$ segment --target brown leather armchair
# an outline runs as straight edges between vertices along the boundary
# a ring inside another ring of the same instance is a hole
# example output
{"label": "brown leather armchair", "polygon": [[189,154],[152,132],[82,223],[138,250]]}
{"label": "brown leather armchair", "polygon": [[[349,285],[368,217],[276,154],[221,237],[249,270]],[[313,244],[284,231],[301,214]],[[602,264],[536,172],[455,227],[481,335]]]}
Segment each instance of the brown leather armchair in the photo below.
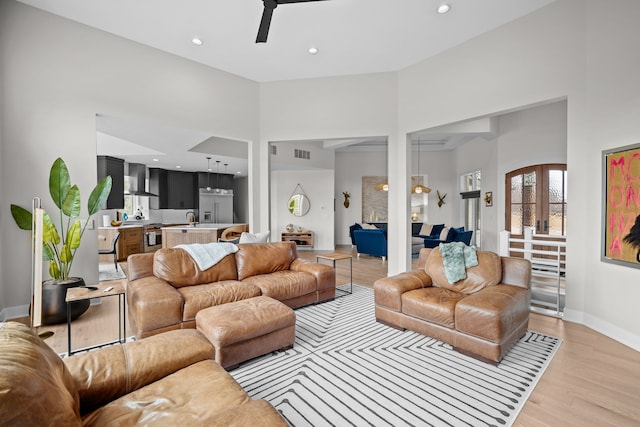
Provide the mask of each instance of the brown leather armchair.
{"label": "brown leather armchair", "polygon": [[218,364],[212,360],[214,350],[208,340],[196,330],[173,331],[123,345],[118,345],[62,359],[29,328],[19,323],[9,322],[0,324],[0,426],[127,426],[142,425],[165,426],[284,426],[288,425],[275,409],[265,400],[251,400],[237,382]]}
{"label": "brown leather armchair", "polygon": [[409,329],[451,344],[458,351],[488,362],[499,363],[506,353],[526,333],[529,318],[531,294],[530,288],[531,268],[529,261],[521,258],[502,257],[492,252],[477,251],[478,265],[467,269],[467,278],[450,285],[447,279],[440,250],[426,248],[421,250],[417,269],[377,280],[374,284],[375,312],[377,321],[402,330]]}

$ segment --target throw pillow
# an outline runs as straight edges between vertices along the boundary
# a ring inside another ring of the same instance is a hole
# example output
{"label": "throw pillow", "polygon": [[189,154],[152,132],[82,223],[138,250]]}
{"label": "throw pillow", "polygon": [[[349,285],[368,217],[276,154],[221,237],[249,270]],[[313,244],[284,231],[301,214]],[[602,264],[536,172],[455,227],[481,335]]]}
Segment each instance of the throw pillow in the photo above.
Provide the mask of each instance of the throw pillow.
{"label": "throw pillow", "polygon": [[432,229],[433,231],[433,225],[431,224],[423,224],[420,230],[419,235],[427,236],[431,235]]}
{"label": "throw pillow", "polygon": [[362,224],[362,228],[365,229],[377,229],[377,227],[375,225],[371,224]]}
{"label": "throw pillow", "polygon": [[242,232],[242,233],[239,239],[239,244],[246,243],[264,243],[268,241],[270,235],[270,231],[265,231],[267,232],[253,234],[246,232]]}
{"label": "throw pillow", "polygon": [[439,240],[443,241],[447,241],[447,237],[449,232],[449,227],[444,227],[441,232],[439,236]]}

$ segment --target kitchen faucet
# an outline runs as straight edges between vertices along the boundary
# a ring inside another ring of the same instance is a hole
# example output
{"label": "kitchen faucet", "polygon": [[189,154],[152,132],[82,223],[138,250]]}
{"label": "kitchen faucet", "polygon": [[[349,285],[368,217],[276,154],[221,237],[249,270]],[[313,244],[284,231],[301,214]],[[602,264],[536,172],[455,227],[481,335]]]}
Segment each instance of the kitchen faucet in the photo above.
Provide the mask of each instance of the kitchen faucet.
{"label": "kitchen faucet", "polygon": [[191,210],[186,212],[186,218],[187,220],[190,224],[195,223],[195,215],[194,211]]}

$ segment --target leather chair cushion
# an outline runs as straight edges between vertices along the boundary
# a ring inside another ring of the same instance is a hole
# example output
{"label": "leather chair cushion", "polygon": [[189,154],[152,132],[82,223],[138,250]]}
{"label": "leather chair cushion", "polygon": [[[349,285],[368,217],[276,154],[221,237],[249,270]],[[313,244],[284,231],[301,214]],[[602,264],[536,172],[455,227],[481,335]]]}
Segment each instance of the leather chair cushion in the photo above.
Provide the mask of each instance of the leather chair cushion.
{"label": "leather chair cushion", "polygon": [[165,248],[155,252],[154,256],[153,271],[154,275],[170,283],[175,287],[179,287],[197,285],[227,280],[237,280],[237,275],[236,262],[234,254],[230,254],[213,266],[205,271],[201,271],[191,256],[185,250],[178,248]]}
{"label": "leather chair cushion", "polygon": [[432,250],[426,261],[425,268],[425,272],[430,275],[433,281],[433,286],[447,289],[465,294],[471,294],[479,291],[487,287],[500,283],[502,276],[502,264],[500,256],[496,253],[484,251],[477,251],[478,265],[470,268],[466,269],[467,278],[459,281],[453,284],[449,284],[445,272],[441,254],[439,250]]}
{"label": "leather chair cushion", "polygon": [[472,295],[467,296],[458,303],[455,309],[456,329],[461,332],[493,342],[498,343],[517,325],[523,322],[529,315],[529,305],[528,290],[516,286],[506,285],[499,285],[486,288]]}
{"label": "leather chair cushion", "polygon": [[278,242],[276,243],[261,243],[239,244],[239,250],[235,255],[237,267],[238,280],[242,281],[247,278],[252,276],[271,273],[278,271],[289,270],[291,264],[297,257],[297,249],[294,242]]}
{"label": "leather chair cushion", "polygon": [[456,305],[465,295],[457,292],[442,288],[427,287],[406,292],[402,294],[402,312],[407,315],[429,322],[435,323],[450,328],[454,328],[455,324],[455,309]]}
{"label": "leather chair cushion", "polygon": [[209,307],[221,305],[227,303],[243,300],[261,295],[260,288],[251,284],[232,280],[234,281],[224,281],[208,284],[179,288],[179,292],[183,297],[184,301],[183,316],[183,321],[189,321],[194,320],[197,313],[201,310]]}
{"label": "leather chair cushion", "polygon": [[58,355],[26,326],[15,322],[0,323],[0,424],[34,426],[48,425],[65,426],[80,426],[79,399],[73,378]]}

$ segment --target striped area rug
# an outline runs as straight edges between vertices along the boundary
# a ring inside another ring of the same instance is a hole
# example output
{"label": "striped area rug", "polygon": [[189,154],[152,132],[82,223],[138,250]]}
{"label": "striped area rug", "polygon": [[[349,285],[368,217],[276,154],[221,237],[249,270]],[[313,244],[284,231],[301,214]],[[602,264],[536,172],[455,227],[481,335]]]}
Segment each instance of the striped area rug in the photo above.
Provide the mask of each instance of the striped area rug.
{"label": "striped area rug", "polygon": [[292,426],[508,426],[512,424],[561,343],[560,339],[529,331],[496,367],[457,353],[448,344],[410,331],[402,332],[375,322],[373,290],[355,285],[353,294],[325,303],[296,310],[296,342],[294,348],[284,352],[274,353],[246,362],[230,373],[252,397],[269,400]]}

